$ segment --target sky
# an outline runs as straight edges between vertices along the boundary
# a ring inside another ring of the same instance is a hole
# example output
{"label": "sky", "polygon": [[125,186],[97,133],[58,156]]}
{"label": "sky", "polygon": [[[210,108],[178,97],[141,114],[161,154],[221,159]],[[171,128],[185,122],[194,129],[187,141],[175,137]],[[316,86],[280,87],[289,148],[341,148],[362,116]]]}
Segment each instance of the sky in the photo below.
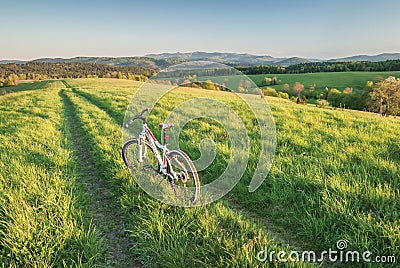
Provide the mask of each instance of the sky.
{"label": "sky", "polygon": [[400,0],[325,0],[236,1],[216,0],[189,1],[164,1],[108,0],[90,1],[80,0],[0,1],[0,22],[1,28],[0,59],[11,59],[28,60],[45,57],[106,56],[116,57],[125,56],[140,56],[151,53],[204,51],[209,52],[231,52],[280,57],[290,57],[294,56],[327,59],[362,54],[374,55],[386,52],[400,52],[400,17],[398,13],[400,9]]}

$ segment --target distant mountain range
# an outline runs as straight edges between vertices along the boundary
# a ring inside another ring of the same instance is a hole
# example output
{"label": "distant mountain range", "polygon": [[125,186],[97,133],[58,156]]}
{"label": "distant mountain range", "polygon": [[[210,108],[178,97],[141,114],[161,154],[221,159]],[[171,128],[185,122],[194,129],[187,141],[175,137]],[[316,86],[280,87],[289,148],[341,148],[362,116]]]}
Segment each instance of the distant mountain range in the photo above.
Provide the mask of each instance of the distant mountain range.
{"label": "distant mountain range", "polygon": [[248,54],[227,53],[213,52],[212,53],[206,52],[202,52],[182,53],[178,52],[175,53],[149,54],[145,56],[156,59],[180,59],[188,61],[192,61],[205,60],[224,63],[228,63],[242,65],[270,65],[286,59],[284,58],[275,58],[271,56],[260,56]]}
{"label": "distant mountain range", "polygon": [[373,56],[367,55],[359,55],[342,58],[334,59],[329,60],[329,62],[342,62],[361,61],[365,61],[376,62],[390,60],[396,60],[400,59],[400,53],[382,53],[384,54],[374,55]]}
{"label": "distant mountain range", "polygon": [[[212,52],[201,52],[184,53],[173,53],[149,54],[142,57],[86,57],[64,58],[43,58],[32,60],[38,62],[84,62],[99,63],[117,66],[137,66],[154,69],[164,68],[171,65],[187,61],[192,61],[203,60],[219,62],[234,65],[243,65],[247,66],[256,65],[271,65],[286,66],[309,62],[323,62],[321,61],[335,62],[366,61],[375,62],[400,59],[400,53],[385,53],[377,55],[357,55],[349,57],[332,59],[328,60],[302,58],[298,57],[282,58],[277,58],[270,56],[263,56],[247,54]],[[28,61],[12,60],[0,60],[0,63],[13,63],[22,64]]]}
{"label": "distant mountain range", "polygon": [[326,60],[311,58],[292,57],[288,58],[276,58],[272,56],[260,56],[248,54],[226,53],[215,52],[211,53],[205,52],[182,53],[178,52],[176,53],[148,54],[146,57],[160,60],[163,59],[179,59],[187,61],[206,60],[239,65],[273,65],[286,66],[310,62],[321,62],[325,61],[332,62],[366,61],[376,62],[390,60],[395,60],[400,59],[400,53],[385,53],[371,56],[369,55],[358,55],[349,57]]}
{"label": "distant mountain range", "polygon": [[0,64],[6,64],[10,63],[23,64],[27,62],[28,61],[14,60],[0,60]]}

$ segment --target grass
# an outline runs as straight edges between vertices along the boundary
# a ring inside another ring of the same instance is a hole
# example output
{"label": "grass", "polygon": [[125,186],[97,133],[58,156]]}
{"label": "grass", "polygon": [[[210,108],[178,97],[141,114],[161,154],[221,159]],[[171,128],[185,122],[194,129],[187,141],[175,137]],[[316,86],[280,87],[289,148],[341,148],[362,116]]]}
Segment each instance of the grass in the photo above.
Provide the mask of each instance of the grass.
{"label": "grass", "polygon": [[61,88],[63,84],[59,81],[53,80],[44,80],[46,81],[32,82],[22,82],[15,86],[0,87],[0,94],[4,95],[8,93],[18,92],[23,91],[28,91],[42,89],[57,88]]}
{"label": "grass", "polygon": [[41,90],[37,87],[35,92],[25,92],[9,94],[0,98],[0,152],[0,262],[3,267],[29,267],[92,266],[98,262],[102,257],[104,245],[101,238],[91,223],[86,211],[87,201],[86,193],[77,176],[75,162],[69,142],[70,137],[64,133],[66,129],[62,115],[62,107],[56,90]]}
{"label": "grass", "polygon": [[[273,88],[281,92],[284,84],[289,84],[291,90],[295,82],[299,82],[303,84],[306,90],[313,86],[317,92],[324,92],[325,87],[332,88],[336,88],[342,91],[347,87],[353,88],[353,92],[357,92],[361,91],[365,88],[367,81],[374,81],[391,76],[400,77],[400,71],[394,71],[392,72],[327,72],[315,73],[293,74],[267,74],[247,75],[258,87],[263,88],[268,87],[263,84],[263,79],[266,77],[272,78],[277,76],[277,85],[268,85]],[[216,76],[212,77],[199,77],[198,80],[203,81],[210,79],[214,82],[221,84],[225,83],[227,87],[234,91],[236,91],[241,80],[245,81],[242,76]]]}
{"label": "grass", "polygon": [[400,71],[395,71],[393,72],[338,72],[316,73],[294,74],[271,74],[249,75],[249,78],[253,80],[258,86],[262,85],[262,82],[265,77],[272,77],[276,76],[278,80],[278,85],[274,85],[270,86],[277,90],[281,91],[284,84],[289,84],[291,88],[295,82],[301,82],[307,90],[310,86],[315,85],[315,89],[318,90],[325,89],[325,87],[331,88],[335,88],[342,90],[349,87],[356,91],[359,90],[363,90],[368,80],[369,81],[375,81],[378,79],[386,78],[389,76],[400,76]]}
{"label": "grass", "polygon": [[[236,267],[279,266],[283,263],[260,263],[255,255],[266,246],[270,251],[287,250],[294,247],[309,250],[321,251],[336,248],[336,240],[347,239],[350,250],[371,251],[374,255],[400,255],[399,194],[400,163],[399,122],[397,118],[382,118],[374,114],[352,111],[334,111],[299,105],[273,98],[267,98],[275,120],[277,131],[277,146],[274,162],[268,177],[257,191],[248,194],[247,188],[254,171],[259,151],[258,130],[245,105],[229,92],[214,92],[198,89],[177,89],[164,96],[149,116],[149,124],[152,129],[167,116],[168,111],[181,102],[196,96],[215,98],[223,102],[236,111],[249,132],[251,143],[250,161],[242,179],[230,193],[221,200],[205,206],[193,208],[170,207],[151,198],[139,188],[124,165],[120,155],[122,122],[127,104],[140,83],[113,79],[76,79],[66,81],[72,86],[62,93],[69,102],[81,132],[83,144],[93,161],[94,167],[115,199],[126,221],[126,229],[134,243],[129,253],[144,267],[185,267],[189,265],[199,267]],[[0,169],[0,261],[8,266],[62,266],[66,265],[105,266],[104,241],[90,222],[87,211],[91,200],[81,182],[86,174],[77,172],[77,164],[73,157],[70,130],[62,117],[62,101],[59,96],[60,89],[52,89],[15,93],[0,97],[1,109],[0,136],[2,137]],[[210,137],[216,142],[218,156],[212,165],[200,173],[202,183],[211,181],[226,167],[230,152],[226,142],[226,132],[211,120],[195,120],[183,130],[181,146],[193,159],[199,156],[198,145],[203,138]],[[36,236],[38,227],[24,228],[31,225],[42,226],[45,231]],[[287,266],[302,267],[309,263],[286,263]],[[28,240],[28,254],[23,250]],[[73,232],[66,244],[61,243]],[[32,191],[26,191],[33,183]],[[27,143],[28,137],[35,140]],[[43,250],[31,249],[40,246]],[[111,264],[123,267],[122,263]],[[19,222],[18,217],[26,219]],[[14,167],[4,163],[13,163]]]}
{"label": "grass", "polygon": [[[287,247],[277,242],[258,225],[250,219],[244,218],[241,214],[227,206],[222,202],[199,208],[189,209],[168,206],[152,199],[140,189],[129,175],[122,161],[119,150],[121,133],[120,124],[111,121],[108,114],[111,109],[103,110],[92,104],[86,98],[71,92],[66,93],[76,107],[78,115],[87,133],[88,146],[92,151],[100,172],[109,182],[115,193],[121,193],[120,202],[130,220],[129,231],[137,243],[133,250],[142,264],[146,267],[185,267],[189,261],[195,266],[232,266],[236,267],[257,265],[256,254],[265,245],[272,249],[283,249]],[[75,87],[76,81],[68,81]]]}
{"label": "grass", "polygon": [[[269,220],[278,230],[290,233],[290,240],[302,247],[320,251],[335,246],[335,242],[340,239],[346,239],[353,250],[369,250],[375,254],[398,255],[400,250],[399,203],[399,160],[397,156],[400,146],[397,137],[399,130],[398,118],[382,118],[374,114],[352,111],[334,111],[297,105],[272,98],[268,98],[276,122],[278,144],[273,167],[262,187],[252,194],[247,193],[247,186],[256,162],[257,148],[253,148],[249,166],[244,178],[234,189],[226,200],[242,208],[255,214],[257,218]],[[197,94],[209,97],[213,96],[237,109],[248,128],[251,129],[251,120],[246,118],[241,107],[229,93],[189,89],[177,91],[162,99],[159,106],[149,118],[150,122],[153,126],[165,117],[167,108],[171,108],[180,101]],[[202,121],[200,129],[195,135],[187,135],[191,139],[183,144],[184,150],[193,156],[198,155],[197,147],[201,139],[207,136],[213,126]],[[108,110],[118,110],[119,102],[112,101],[113,89],[102,91],[101,96],[96,96],[94,83],[92,91],[88,88],[81,90],[88,94],[92,94],[91,98],[110,103]],[[226,164],[224,155],[216,165],[212,166],[201,174],[202,181],[210,181]],[[79,87],[79,81],[74,81],[75,85]],[[125,90],[120,89],[118,95]]]}

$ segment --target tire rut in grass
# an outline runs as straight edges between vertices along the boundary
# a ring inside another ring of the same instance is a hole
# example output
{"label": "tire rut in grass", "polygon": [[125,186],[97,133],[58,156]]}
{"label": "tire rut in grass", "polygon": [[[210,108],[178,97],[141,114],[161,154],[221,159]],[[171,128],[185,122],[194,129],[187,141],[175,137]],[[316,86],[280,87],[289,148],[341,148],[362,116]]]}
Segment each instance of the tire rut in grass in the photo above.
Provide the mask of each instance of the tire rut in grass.
{"label": "tire rut in grass", "polygon": [[[300,254],[305,251],[305,248],[308,248],[313,245],[308,245],[301,241],[290,231],[275,224],[271,221],[266,218],[261,216],[255,212],[245,208],[244,206],[235,201],[226,198],[225,201],[227,206],[239,212],[246,217],[253,220],[263,228],[265,232],[269,234],[277,241],[278,241],[284,245],[286,245],[292,250],[299,252]],[[321,252],[316,252],[321,255]],[[324,265],[320,267],[325,267]]]}
{"label": "tire rut in grass", "polygon": [[97,98],[91,94],[77,90],[76,88],[72,88],[72,91],[83,98],[88,102],[99,108],[99,109],[104,111],[109,117],[113,119],[115,123],[120,124],[122,124],[123,118],[118,112],[112,110],[111,107],[108,107]]}
{"label": "tire rut in grass", "polygon": [[125,225],[122,213],[119,208],[117,203],[110,190],[100,176],[95,168],[94,161],[91,156],[84,138],[84,130],[80,127],[76,112],[72,102],[64,92],[60,91],[59,95],[63,103],[64,116],[72,139],[72,146],[74,150],[74,154],[77,160],[79,174],[86,186],[90,201],[89,208],[90,215],[93,217],[93,222],[96,227],[104,237],[107,243],[108,249],[105,266],[114,267],[140,267],[133,259],[133,255],[130,251],[133,245],[126,231]]}

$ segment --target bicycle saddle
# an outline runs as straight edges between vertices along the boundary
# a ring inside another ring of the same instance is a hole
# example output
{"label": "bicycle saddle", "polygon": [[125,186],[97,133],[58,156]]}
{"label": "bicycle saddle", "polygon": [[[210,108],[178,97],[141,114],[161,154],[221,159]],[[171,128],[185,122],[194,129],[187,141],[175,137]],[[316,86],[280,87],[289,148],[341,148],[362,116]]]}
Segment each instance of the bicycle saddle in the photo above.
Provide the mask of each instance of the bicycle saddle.
{"label": "bicycle saddle", "polygon": [[165,130],[170,128],[174,126],[174,124],[172,123],[166,123],[168,124],[164,123],[160,123],[157,125],[163,129],[161,130]]}

